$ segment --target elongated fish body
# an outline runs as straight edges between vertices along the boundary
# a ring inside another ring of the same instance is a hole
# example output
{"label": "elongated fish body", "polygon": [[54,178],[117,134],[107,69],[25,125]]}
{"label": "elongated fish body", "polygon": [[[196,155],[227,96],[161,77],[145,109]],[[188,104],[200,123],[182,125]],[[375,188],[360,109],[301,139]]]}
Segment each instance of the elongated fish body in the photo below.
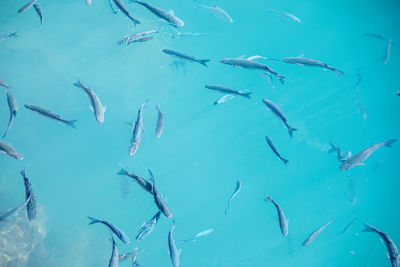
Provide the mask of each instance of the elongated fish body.
{"label": "elongated fish body", "polygon": [[398,91],[397,90],[396,95],[400,96],[400,91]]}
{"label": "elongated fish body", "polygon": [[117,42],[118,45],[129,44],[134,42],[150,40],[154,37],[148,36],[153,33],[157,33],[160,31],[157,29],[154,30],[151,30],[143,32],[136,33],[129,35],[126,36]]}
{"label": "elongated fish body", "polygon": [[226,215],[228,211],[230,208],[230,204],[231,202],[236,196],[240,191],[241,189],[241,182],[239,181],[237,181],[236,187],[233,193],[229,199],[226,206],[224,214]]}
{"label": "elongated fish body", "polygon": [[282,161],[283,161],[286,166],[289,161],[281,156],[274,144],[270,138],[271,137],[266,136],[266,140],[268,144],[277,157]]}
{"label": "elongated fish body", "polygon": [[112,252],[108,267],[118,267],[119,259],[119,254],[117,246],[113,237],[113,235],[111,235],[112,248]]}
{"label": "elongated fish body", "polygon": [[2,221],[6,221],[7,219],[15,214],[16,214],[21,210],[26,207],[29,202],[31,198],[31,196],[29,196],[23,203],[12,209],[4,213],[0,216],[0,222]]}
{"label": "elongated fish body", "polygon": [[179,260],[181,249],[178,250],[176,246],[175,242],[173,238],[173,231],[175,228],[175,223],[174,223],[169,232],[168,237],[168,247],[171,260],[174,267],[178,267],[179,265]]}
{"label": "elongated fish body", "polygon": [[[88,217],[90,221],[89,224],[90,225],[98,223],[100,223],[108,227],[120,240],[126,244],[129,244],[130,242],[129,238],[127,236],[124,232],[114,225],[104,220],[100,220],[92,217]],[[118,256],[118,253],[117,254]]]}
{"label": "elongated fish body", "polygon": [[182,59],[190,61],[199,63],[206,67],[207,67],[207,64],[205,64],[211,60],[208,59],[196,59],[196,58],[185,54],[177,51],[166,49],[165,49],[161,51],[169,55]]}
{"label": "elongated fish body", "polygon": [[123,2],[121,1],[123,0],[112,0],[115,4],[136,26],[136,24],[140,24],[140,21],[136,20],[138,19],[133,18],[129,12],[126,8]]}
{"label": "elongated fish body", "polygon": [[148,101],[148,98],[141,106],[138,112],[137,118],[135,123],[133,126],[133,132],[130,144],[130,148],[129,152],[130,156],[134,155],[136,153],[141,141],[142,136],[143,132],[143,120],[142,116],[143,110]]}
{"label": "elongated fish body", "polygon": [[185,240],[180,241],[183,243],[191,242],[192,241],[196,241],[200,238],[204,236],[206,236],[212,233],[213,231],[212,227],[211,229],[208,229],[201,232],[195,235],[195,236]]}
{"label": "elongated fish body", "polygon": [[301,23],[301,20],[297,17],[292,14],[291,14],[287,12],[282,11],[278,11],[274,9],[270,8],[266,8],[270,11],[282,16],[290,19],[296,21],[296,22]]}
{"label": "elongated fish body", "polygon": [[276,104],[271,101],[267,99],[263,99],[264,104],[284,123],[288,130],[289,136],[292,137],[293,137],[293,132],[298,130],[298,129],[291,127],[288,122],[284,114],[281,110]]}
{"label": "elongated fish body", "polygon": [[15,97],[13,93],[9,91],[8,93],[7,91],[7,100],[10,113],[10,116],[8,126],[3,136],[3,138],[4,138],[9,130],[12,126],[15,120],[18,110],[18,105]]}
{"label": "elongated fish body", "polygon": [[365,232],[374,232],[380,236],[383,240],[387,248],[388,252],[388,256],[391,262],[392,266],[393,267],[399,267],[400,265],[400,255],[398,249],[392,239],[384,232],[380,230],[379,230],[372,226],[366,223],[363,223],[365,227],[366,228],[362,231]]}
{"label": "elongated fish body", "polygon": [[91,101],[92,106],[91,109],[94,113],[96,119],[98,123],[103,123],[104,121],[104,114],[106,110],[106,107],[103,107],[98,97],[92,90],[81,83],[79,79],[78,79],[76,83],[74,83],[75,86],[83,89],[89,97]]}
{"label": "elongated fish body", "polygon": [[15,149],[11,146],[0,141],[0,153],[3,154],[4,154],[19,160],[23,160],[23,156]]}
{"label": "elongated fish body", "polygon": [[330,141],[330,146],[331,146],[328,152],[328,153],[337,152],[337,157],[339,162],[342,162],[346,160],[346,157],[344,153],[341,149],[331,142]]}
{"label": "elongated fish body", "polygon": [[373,153],[378,149],[383,146],[386,146],[390,148],[393,143],[397,141],[397,139],[394,139],[390,140],[373,145],[365,149],[358,153],[353,156],[349,156],[347,160],[343,161],[339,168],[342,170],[347,170],[356,166],[362,166],[366,164],[362,163]]}
{"label": "elongated fish body", "polygon": [[161,211],[158,211],[150,220],[142,224],[142,226],[139,231],[136,237],[136,240],[139,241],[146,237],[148,235],[152,232],[160,217],[161,213]]}
{"label": "elongated fish body", "polygon": [[171,10],[168,11],[168,12],[161,9],[155,6],[145,2],[136,0],[137,1],[133,1],[143,6],[153,13],[154,14],[164,20],[170,24],[175,27],[180,27],[184,26],[184,22],[182,20],[175,16],[174,12]]}
{"label": "elongated fish body", "polygon": [[389,60],[390,56],[391,47],[392,43],[392,39],[390,39],[385,46],[385,48],[384,52],[382,56],[382,62],[383,64],[387,64]]}
{"label": "elongated fish body", "polygon": [[228,94],[236,95],[241,96],[246,98],[251,99],[251,96],[252,92],[245,93],[241,91],[236,90],[222,86],[218,85],[205,85],[205,88],[216,91]]}
{"label": "elongated fish body", "polygon": [[157,113],[158,111],[158,116],[156,128],[155,133],[158,139],[159,138],[160,138],[162,134],[163,128],[163,115],[161,111],[160,110],[160,106],[158,105],[156,105]]}
{"label": "elongated fish body", "polygon": [[33,6],[40,19],[40,23],[42,26],[43,22],[43,12],[39,4],[37,3],[36,2]]}
{"label": "elongated fish body", "polygon": [[36,112],[43,116],[65,124],[73,128],[77,128],[76,127],[74,123],[78,120],[69,120],[63,119],[60,115],[56,114],[51,111],[39,106],[30,104],[25,104],[24,107],[31,110]]}
{"label": "elongated fish body", "polygon": [[324,69],[328,69],[334,72],[338,78],[343,72],[327,64],[317,60],[301,57],[287,57],[283,59],[284,62],[298,65],[303,66],[309,66],[320,67]]}
{"label": "elongated fish body", "polygon": [[[0,36],[0,42],[6,39],[11,38],[16,38],[17,36],[17,32],[15,32],[13,33]],[[2,82],[0,78],[0,80],[0,85],[3,85],[1,84]]]}
{"label": "elongated fish body", "polygon": [[348,223],[344,229],[338,234],[341,235],[347,232],[352,226],[356,220],[358,218],[353,218],[353,220],[349,223]]}
{"label": "elongated fish body", "polygon": [[288,234],[288,224],[289,220],[287,220],[282,209],[278,203],[274,201],[271,197],[266,194],[265,194],[267,198],[266,200],[271,202],[276,208],[278,216],[280,228],[283,235],[283,236],[287,236]]}
{"label": "elongated fish body", "polygon": [[236,96],[231,94],[227,94],[225,95],[224,95],[215,101],[213,104],[216,105],[227,102],[227,101],[232,99],[236,97]]}
{"label": "elongated fish body", "polygon": [[144,190],[151,194],[153,194],[153,187],[151,183],[147,181],[143,178],[136,175],[132,173],[129,173],[128,171],[121,167],[121,170],[116,174],[121,175],[125,175],[137,182]]}
{"label": "elongated fish body", "polygon": [[12,88],[10,86],[6,84],[3,80],[0,79],[0,86],[7,88],[7,89]]}
{"label": "elongated fish body", "polygon": [[312,242],[322,231],[322,230],[330,224],[333,222],[331,221],[329,222],[320,228],[310,234],[308,238],[302,243],[302,246],[306,246]]}
{"label": "elongated fish body", "polygon": [[221,8],[217,6],[213,7],[214,6],[209,6],[201,5],[200,8],[203,8],[208,10],[214,15],[228,22],[233,23],[233,19],[231,17],[226,11]]}
{"label": "elongated fish body", "polygon": [[29,2],[22,7],[18,10],[18,13],[21,13],[33,6],[37,1],[38,0],[33,0]]}
{"label": "elongated fish body", "polygon": [[149,170],[148,170],[152,181],[153,183],[153,195],[155,203],[159,210],[160,211],[167,217],[169,218],[172,217],[172,214],[168,207],[167,203],[164,200],[159,193],[156,187],[155,179],[151,171]]}
{"label": "elongated fish body", "polygon": [[25,198],[28,199],[29,197],[29,200],[26,207],[27,207],[27,211],[28,219],[31,221],[35,220],[37,215],[37,210],[36,212],[37,207],[36,198],[32,190],[32,187],[30,182],[27,176],[26,175],[25,168],[21,173],[22,176],[24,181],[25,191]]}

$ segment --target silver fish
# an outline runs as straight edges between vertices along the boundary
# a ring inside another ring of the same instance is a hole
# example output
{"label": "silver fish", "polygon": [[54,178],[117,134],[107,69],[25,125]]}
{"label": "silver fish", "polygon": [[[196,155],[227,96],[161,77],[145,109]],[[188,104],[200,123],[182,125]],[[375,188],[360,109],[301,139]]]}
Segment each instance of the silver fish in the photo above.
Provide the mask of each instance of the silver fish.
{"label": "silver fish", "polygon": [[382,231],[377,229],[374,227],[366,223],[363,223],[365,227],[365,229],[361,231],[366,232],[374,232],[378,234],[383,240],[388,250],[388,257],[391,261],[392,267],[399,267],[400,265],[400,255],[398,250],[395,244],[391,238],[390,239],[389,235]]}
{"label": "silver fish", "polygon": [[143,132],[143,120],[142,116],[143,110],[149,100],[148,98],[141,106],[138,112],[137,118],[135,124],[132,123],[133,131],[130,143],[130,147],[129,152],[130,156],[134,155],[137,151],[140,144]]}
{"label": "silver fish", "polygon": [[42,26],[43,22],[43,12],[39,4],[37,3],[36,2],[33,6],[40,19],[40,23]]}
{"label": "silver fish", "polygon": [[103,107],[97,95],[89,88],[82,84],[78,78],[77,82],[73,84],[75,85],[75,86],[83,89],[89,97],[91,101],[92,106],[90,107],[95,116],[98,123],[103,123],[104,121],[104,114],[106,110],[106,107]]}
{"label": "silver fish", "polygon": [[156,105],[157,113],[158,111],[158,116],[156,128],[155,133],[158,138],[162,135],[163,127],[163,115],[161,111],[160,110],[160,106],[158,105]]}
{"label": "silver fish", "polygon": [[334,72],[337,77],[339,78],[339,76],[343,74],[343,72],[327,64],[317,60],[306,58],[305,58],[301,56],[297,57],[287,57],[282,60],[287,63],[294,64],[301,66],[309,66],[320,67],[324,69],[328,69]]}
{"label": "silver fish", "polygon": [[13,216],[13,215],[18,213],[21,210],[27,205],[31,198],[31,196],[29,196],[23,203],[14,208],[9,210],[1,215],[0,218],[0,222],[3,221],[7,221],[9,217]]}
{"label": "silver fish", "polygon": [[251,99],[251,96],[252,92],[248,92],[240,91],[222,86],[218,85],[205,85],[205,88],[216,91],[228,94],[241,96],[246,98]]}
{"label": "silver fish", "polygon": [[140,266],[137,261],[137,255],[139,252],[138,253],[138,248],[136,247],[133,252],[124,253],[119,255],[119,261],[124,261],[128,259],[131,259],[132,266],[135,267],[140,267]]}
{"label": "silver fish", "polygon": [[112,248],[112,252],[108,267],[118,267],[119,261],[119,254],[117,246],[113,237],[113,235],[111,235]]}
{"label": "silver fish", "polygon": [[0,154],[4,154],[19,160],[23,160],[23,156],[16,150],[11,146],[0,141]]}
{"label": "silver fish", "polygon": [[148,40],[150,40],[145,38],[153,37],[149,36],[149,35],[154,33],[158,33],[160,31],[157,29],[155,30],[151,30],[143,32],[136,33],[129,35],[127,35],[116,43],[119,45],[128,44],[135,42]]}
{"label": "silver fish", "polygon": [[142,224],[142,225],[136,237],[136,240],[139,241],[146,237],[148,235],[152,232],[160,217],[161,213],[161,211],[158,211],[150,220]]}
{"label": "silver fish", "polygon": [[268,144],[277,157],[282,161],[283,161],[283,162],[286,166],[289,161],[289,160],[286,159],[281,156],[274,144],[270,138],[271,137],[266,136],[266,140]]}
{"label": "silver fish", "polygon": [[0,86],[7,88],[7,89],[12,88],[10,86],[6,84],[3,80],[0,79]]}
{"label": "silver fish", "polygon": [[7,98],[10,114],[10,116],[8,126],[3,136],[3,138],[4,138],[9,130],[12,126],[15,120],[18,110],[18,105],[15,97],[13,93],[9,91],[8,93],[7,91]]}
{"label": "silver fish", "polygon": [[133,173],[130,173],[126,170],[120,166],[121,168],[119,172],[116,174],[120,175],[124,175],[127,176],[135,181],[146,191],[151,194],[153,194],[153,187],[151,183],[147,181],[143,178],[138,176]]}
{"label": "silver fish", "polygon": [[212,14],[217,17],[221,18],[223,20],[228,22],[233,23],[233,19],[231,17],[226,11],[221,8],[217,6],[213,7],[214,6],[208,6],[202,5],[198,7],[201,8],[203,8],[209,10],[211,14]]}
{"label": "silver fish", "polygon": [[348,159],[344,160],[340,166],[341,171],[342,170],[347,170],[356,166],[362,166],[366,164],[362,163],[373,153],[378,149],[383,146],[386,146],[390,148],[393,143],[397,141],[397,139],[393,139],[391,140],[390,140],[373,145],[365,149],[353,156],[352,156],[350,151],[349,154]]}
{"label": "silver fish", "polygon": [[65,124],[73,128],[76,128],[75,123],[78,120],[69,120],[63,119],[60,115],[56,114],[51,111],[39,106],[31,104],[25,104],[24,107],[40,114],[41,115],[50,119],[52,119]]}
{"label": "silver fish", "polygon": [[236,196],[240,191],[241,189],[241,182],[239,181],[238,180],[236,186],[235,190],[229,199],[226,206],[224,214],[226,215],[227,213],[230,208],[230,204],[231,202]]}
{"label": "silver fish", "polygon": [[228,95],[224,95],[215,101],[213,104],[216,105],[223,103],[236,97],[235,95],[227,94]]}
{"label": "silver fish", "polygon": [[346,157],[344,153],[341,149],[331,142],[330,143],[330,148],[328,152],[329,153],[337,152],[337,157],[339,162],[342,162],[346,160]]}
{"label": "silver fish", "polygon": [[272,12],[282,16],[290,19],[295,21],[299,23],[301,23],[301,20],[297,17],[292,14],[291,14],[287,12],[278,11],[274,9],[270,8],[267,7],[268,10]]}
{"label": "silver fish", "polygon": [[139,4],[143,6],[149,10],[151,12],[157,16],[164,20],[170,24],[175,27],[180,27],[184,26],[184,22],[182,20],[175,16],[173,10],[165,11],[155,6],[145,2],[137,0],[135,1],[131,0],[131,2],[134,2]]}
{"label": "silver fish", "polygon": [[377,39],[383,41],[385,44],[385,48],[383,51],[382,58],[382,62],[383,64],[387,64],[389,60],[390,56],[391,45],[392,46],[399,47],[399,42],[393,42],[392,39],[388,39],[378,34],[369,33],[365,33],[364,35],[369,37]]}
{"label": "silver fish", "polygon": [[276,104],[271,101],[267,99],[263,99],[263,103],[284,123],[288,130],[289,136],[292,137],[293,137],[293,132],[298,130],[298,129],[291,127],[288,122],[284,114]]}
{"label": "silver fish", "polygon": [[153,183],[153,195],[155,203],[158,208],[165,216],[169,218],[172,217],[172,214],[168,207],[167,203],[165,202],[163,198],[159,193],[156,187],[154,176],[150,170],[147,171],[149,171],[150,179]]}
{"label": "silver fish", "polygon": [[31,182],[29,180],[26,175],[26,173],[25,168],[21,173],[22,176],[24,181],[25,191],[25,195],[26,199],[30,199],[27,204],[27,209],[28,219],[31,221],[35,220],[37,216],[37,210],[36,212],[37,207],[36,198],[32,190]]}
{"label": "silver fish", "polygon": [[200,232],[194,236],[188,239],[183,240],[180,242],[184,243],[191,242],[191,241],[195,242],[196,241],[201,237],[206,236],[212,233],[213,231],[212,227],[211,229],[203,230],[205,231]]}
{"label": "silver fish", "polygon": [[177,57],[177,58],[186,60],[199,63],[206,67],[207,67],[207,64],[205,64],[211,60],[207,59],[198,59],[196,58],[185,54],[177,51],[167,49],[163,49],[162,51],[167,54],[172,56]]}
{"label": "silver fish", "polygon": [[136,25],[136,24],[140,24],[140,20],[139,22],[137,19],[133,18],[129,12],[126,8],[122,1],[123,0],[112,0],[121,11]]}
{"label": "silver fish", "polygon": [[[9,38],[16,38],[17,36],[17,32],[15,32],[13,33],[0,36],[0,42]],[[1,78],[0,81],[0,85],[2,85],[1,82]]]}
{"label": "silver fish", "polygon": [[168,247],[171,260],[174,266],[174,267],[178,267],[180,262],[179,263],[180,252],[181,254],[181,249],[178,250],[176,246],[175,242],[173,238],[173,231],[175,228],[175,221],[169,232],[168,237]]}
{"label": "silver fish", "polygon": [[26,4],[21,8],[18,10],[18,13],[21,13],[33,6],[37,1],[38,0],[33,0],[31,1]]}
{"label": "silver fish", "polygon": [[[90,220],[89,225],[100,223],[108,227],[120,240],[126,244],[129,244],[130,242],[130,241],[128,237],[124,232],[114,225],[104,220],[101,220],[91,217],[88,216],[89,220]],[[117,254],[118,256],[118,253]]]}
{"label": "silver fish", "polygon": [[266,201],[270,201],[275,207],[277,211],[281,233],[284,235],[282,236],[287,236],[288,234],[288,226],[289,220],[287,220],[282,209],[278,203],[273,200],[270,196],[265,193],[266,197],[267,197]]}
{"label": "silver fish", "polygon": [[333,222],[334,221],[331,221],[329,222],[320,228],[310,234],[308,238],[302,243],[302,246],[305,246],[309,244],[320,234],[323,229]]}

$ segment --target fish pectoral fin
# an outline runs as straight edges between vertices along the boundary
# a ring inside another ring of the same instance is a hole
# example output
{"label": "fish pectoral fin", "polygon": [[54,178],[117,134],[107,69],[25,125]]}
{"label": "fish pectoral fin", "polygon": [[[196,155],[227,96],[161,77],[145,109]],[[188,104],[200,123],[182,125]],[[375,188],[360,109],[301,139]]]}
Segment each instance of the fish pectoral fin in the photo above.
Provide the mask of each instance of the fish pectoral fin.
{"label": "fish pectoral fin", "polygon": [[94,108],[91,106],[89,106],[90,110],[94,113]]}
{"label": "fish pectoral fin", "polygon": [[174,15],[175,15],[173,10],[171,9],[169,9],[168,12],[169,14]]}
{"label": "fish pectoral fin", "polygon": [[237,58],[238,59],[245,59],[247,57],[244,55],[242,55]]}
{"label": "fish pectoral fin", "polygon": [[348,158],[352,157],[352,152],[350,151],[349,150],[347,158],[350,159]]}
{"label": "fish pectoral fin", "polygon": [[356,166],[364,166],[366,164],[362,162],[359,163],[357,163]]}
{"label": "fish pectoral fin", "polygon": [[107,106],[104,106],[103,109],[105,113],[107,109]]}
{"label": "fish pectoral fin", "polygon": [[303,64],[299,63],[295,63],[296,65],[301,66],[306,66]]}
{"label": "fish pectoral fin", "polygon": [[182,249],[181,248],[178,250],[178,254],[181,254]]}

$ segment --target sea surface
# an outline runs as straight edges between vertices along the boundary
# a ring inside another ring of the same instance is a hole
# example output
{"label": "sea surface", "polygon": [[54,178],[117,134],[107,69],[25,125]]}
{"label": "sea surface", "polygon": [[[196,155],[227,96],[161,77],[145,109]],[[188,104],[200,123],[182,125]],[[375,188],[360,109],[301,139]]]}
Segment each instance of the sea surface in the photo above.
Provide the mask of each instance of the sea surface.
{"label": "sea surface", "polygon": [[[385,245],[377,234],[362,232],[364,221],[385,232],[400,246],[399,212],[400,194],[400,141],[394,143],[392,148],[382,147],[372,154],[363,165],[342,171],[336,153],[328,153],[331,141],[347,155],[350,150],[353,155],[374,144],[400,138],[400,96],[395,94],[399,90],[400,48],[395,45],[400,39],[400,2],[395,0],[372,1],[270,0],[232,1],[148,0],[154,5],[167,11],[171,9],[184,23],[184,27],[172,27],[141,5],[123,0],[128,11],[142,23],[135,25],[119,10],[115,16],[107,0],[94,0],[87,6],[84,0],[38,1],[43,12],[43,25],[33,7],[18,13],[27,0],[0,0],[0,36],[17,32],[17,38],[8,38],[0,42],[0,79],[13,88],[0,87],[0,132],[6,131],[9,118],[6,91],[14,92],[19,108],[15,123],[1,141],[11,145],[24,156],[22,161],[0,154],[0,211],[6,211],[25,201],[25,188],[20,172],[25,168],[38,204],[37,219],[29,222],[25,208],[6,222],[0,222],[0,258],[5,267],[75,267],[108,266],[112,248],[108,227],[98,224],[88,225],[90,216],[111,222],[126,233],[131,242],[126,245],[115,237],[119,253],[130,252],[138,247],[137,263],[144,267],[173,266],[168,253],[168,233],[175,221],[173,237],[180,252],[181,267],[346,266],[391,266]],[[126,176],[117,175],[120,166],[150,182],[148,168],[153,172],[159,194],[164,195],[174,218],[161,216],[153,231],[141,241],[134,240],[142,224],[152,218],[158,210],[152,195]],[[255,55],[264,56],[255,60],[286,76],[284,85],[259,72],[220,63],[223,58],[246,58]],[[104,123],[98,123],[89,107],[92,103],[84,91],[74,85],[78,78],[97,95],[106,108]],[[139,148],[133,156],[128,155],[133,128],[128,124],[136,120],[139,108],[149,98],[143,110],[143,134]],[[330,70],[284,63],[282,58],[301,56],[322,61],[344,72],[338,77]],[[213,103],[225,94],[204,88],[207,83],[252,92],[250,99],[239,96],[220,104]],[[74,129],[25,108],[24,104],[35,104],[46,108],[69,120],[78,120]],[[265,98],[271,100],[283,111],[290,125],[298,129],[291,138],[281,120],[261,101]],[[157,29],[151,40],[129,44],[117,45],[125,35]],[[281,207],[289,223],[289,235],[283,236],[280,230],[276,207],[264,199],[269,194]],[[200,59],[210,59],[207,67],[163,53],[163,49],[175,50]],[[158,115],[155,105],[159,105],[164,117],[164,126],[160,139],[154,134]],[[364,34],[377,34],[392,41],[389,60],[383,65],[387,42]],[[311,233],[333,220],[312,242],[303,248],[302,243]],[[266,135],[271,138],[282,157],[289,160],[287,166],[276,156],[266,142]],[[228,21],[204,6],[218,6],[229,14],[234,23]],[[237,181],[241,181],[241,189],[231,202],[229,210],[224,214],[228,200],[235,190]],[[180,242],[208,229],[213,232],[192,242]],[[302,21],[297,21],[267,8],[292,14]],[[132,266],[129,261],[121,261],[119,266]],[[352,226],[342,234],[343,229],[354,220]],[[12,231],[18,222],[18,235]]]}

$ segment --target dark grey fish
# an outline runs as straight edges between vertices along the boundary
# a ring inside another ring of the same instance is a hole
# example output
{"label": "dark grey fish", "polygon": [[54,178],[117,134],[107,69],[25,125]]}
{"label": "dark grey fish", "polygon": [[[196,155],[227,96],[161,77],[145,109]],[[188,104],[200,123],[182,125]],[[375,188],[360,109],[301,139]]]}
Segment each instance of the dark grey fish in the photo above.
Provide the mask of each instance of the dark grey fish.
{"label": "dark grey fish", "polygon": [[[99,223],[103,224],[109,228],[120,240],[126,244],[129,244],[130,242],[129,238],[128,237],[124,232],[114,225],[104,220],[101,220],[91,217],[88,216],[89,220],[90,220],[89,225]],[[118,253],[117,254],[118,256]]]}
{"label": "dark grey fish", "polygon": [[26,199],[30,198],[30,199],[27,204],[27,209],[28,219],[31,221],[35,220],[37,216],[37,207],[36,198],[32,190],[32,187],[30,182],[26,175],[26,173],[25,168],[21,173],[22,176],[24,181],[25,191],[25,197]]}
{"label": "dark grey fish", "polygon": [[123,0],[112,0],[121,11],[136,25],[136,24],[140,24],[140,20],[139,22],[137,19],[133,18],[129,12],[126,8],[122,1]]}
{"label": "dark grey fish", "polygon": [[330,148],[328,152],[328,153],[337,152],[337,157],[339,162],[342,162],[346,160],[346,157],[344,153],[341,149],[331,142],[330,143]]}
{"label": "dark grey fish", "polygon": [[0,79],[0,86],[7,88],[7,89],[12,88],[10,86],[6,84],[3,80]]}
{"label": "dark grey fish", "polygon": [[57,121],[65,124],[73,128],[76,128],[75,123],[78,120],[69,120],[63,119],[60,115],[56,114],[51,111],[39,106],[31,104],[25,104],[24,107],[31,110],[36,112],[43,116]]}
{"label": "dark grey fish", "polygon": [[161,211],[158,211],[150,220],[142,224],[142,225],[136,237],[136,240],[139,241],[146,237],[148,235],[152,232],[160,217],[161,213]]}
{"label": "dark grey fish", "polygon": [[7,221],[9,217],[13,216],[14,214],[18,214],[18,212],[24,208],[29,202],[31,198],[31,196],[29,196],[23,203],[14,208],[9,210],[1,215],[0,218],[0,222],[3,221]]}
{"label": "dark grey fish", "polygon": [[177,51],[167,49],[163,49],[162,51],[167,54],[172,56],[177,57],[177,58],[186,60],[199,63],[206,67],[207,67],[207,64],[205,64],[211,60],[207,59],[196,59],[196,58],[185,54]]}
{"label": "dark grey fish", "polygon": [[287,220],[282,209],[278,203],[273,200],[270,196],[265,193],[266,197],[267,197],[266,201],[270,201],[275,207],[277,211],[281,233],[284,235],[282,236],[287,236],[288,234],[288,226],[289,220]]}
{"label": "dark grey fish", "polygon": [[246,98],[251,99],[251,96],[252,92],[246,92],[240,91],[222,86],[218,85],[205,85],[205,88],[216,91],[228,94],[241,96]]}
{"label": "dark grey fish", "polygon": [[4,154],[19,160],[23,160],[23,156],[16,150],[11,146],[0,141],[0,154]]}
{"label": "dark grey fish", "polygon": [[233,193],[229,199],[226,206],[224,214],[226,215],[228,211],[230,208],[230,204],[231,202],[236,196],[240,191],[241,189],[241,182],[239,181],[237,181],[236,187]]}
{"label": "dark grey fish", "polygon": [[3,136],[3,138],[4,138],[9,130],[12,126],[15,120],[18,110],[18,105],[15,97],[13,93],[9,91],[7,94],[8,108],[9,106],[10,116],[8,126]]}
{"label": "dark grey fish", "polygon": [[[17,36],[17,32],[15,32],[13,33],[0,36],[0,42],[9,38],[16,38]],[[0,81],[0,86],[1,84],[1,79]]]}
{"label": "dark grey fish", "polygon": [[156,186],[155,179],[151,171],[149,170],[150,179],[153,183],[153,195],[155,203],[158,208],[165,216],[169,218],[172,217],[172,214],[168,207],[168,206],[164,199],[159,193]]}
{"label": "dark grey fish", "polygon": [[33,6],[40,19],[40,23],[42,26],[43,22],[43,12],[39,4],[37,3],[36,2]]}
{"label": "dark grey fish", "polygon": [[18,13],[21,13],[33,6],[37,1],[38,0],[33,0],[31,1],[26,4],[21,8],[18,10]]}
{"label": "dark grey fish", "polygon": [[133,131],[130,143],[130,147],[129,152],[130,156],[134,155],[137,151],[140,144],[143,132],[143,120],[142,116],[143,110],[149,100],[148,98],[141,106],[138,112],[137,118],[135,124],[132,124],[133,130]]}
{"label": "dark grey fish", "polygon": [[108,267],[118,267],[119,259],[119,254],[117,246],[115,241],[113,237],[113,235],[111,235],[112,248],[112,252]]}
{"label": "dark grey fish", "polygon": [[128,171],[121,167],[121,170],[116,174],[121,175],[125,175],[137,182],[144,190],[151,194],[153,194],[153,187],[151,183],[147,181],[143,178],[136,175],[132,173],[129,173]]}
{"label": "dark grey fish", "polygon": [[341,235],[347,232],[352,226],[357,219],[356,217],[354,218],[353,218],[351,222],[348,223],[345,227],[339,234],[340,235]]}
{"label": "dark grey fish", "polygon": [[75,86],[83,89],[89,97],[91,101],[92,106],[90,107],[95,116],[98,123],[103,123],[104,121],[104,114],[106,110],[106,107],[103,107],[97,95],[89,88],[82,84],[78,78],[77,82],[73,84],[75,85]]}
{"label": "dark grey fish", "polygon": [[374,227],[366,223],[363,223],[365,227],[365,229],[361,231],[364,232],[374,232],[378,234],[383,240],[388,250],[388,256],[391,262],[392,266],[393,267],[399,267],[400,265],[400,255],[398,250],[395,244],[391,238],[390,239],[389,235],[382,231],[377,229]]}
{"label": "dark grey fish", "polygon": [[279,118],[283,121],[288,130],[289,136],[292,137],[293,137],[293,132],[298,130],[298,129],[291,127],[288,122],[284,114],[276,104],[271,101],[267,99],[263,99],[264,104]]}
{"label": "dark grey fish", "polygon": [[175,242],[173,238],[173,231],[175,228],[175,221],[169,232],[168,237],[168,247],[171,260],[174,267],[178,267],[180,262],[179,263],[180,252],[181,254],[181,249],[178,250],[176,246]]}
{"label": "dark grey fish", "polygon": [[300,56],[298,57],[287,57],[283,59],[284,62],[294,64],[301,66],[309,66],[320,67],[324,69],[328,69],[334,72],[338,78],[343,72],[327,64],[317,60],[306,58]]}
{"label": "dark grey fish", "polygon": [[397,141],[397,139],[393,139],[391,140],[390,140],[373,145],[365,149],[353,156],[352,156],[350,151],[349,154],[348,159],[347,159],[341,163],[340,168],[342,170],[347,170],[356,166],[362,166],[366,164],[362,163],[373,153],[378,149],[383,146],[386,146],[390,148],[393,143]]}
{"label": "dark grey fish", "polygon": [[272,150],[281,161],[283,161],[283,162],[286,166],[289,161],[289,160],[286,159],[281,156],[274,144],[270,138],[271,137],[266,136],[266,140],[268,144]]}
{"label": "dark grey fish", "polygon": [[181,26],[180,27],[184,26],[184,22],[182,20],[175,16],[173,10],[165,11],[155,6],[145,2],[136,0],[137,1],[131,0],[131,2],[134,2],[139,4],[143,6],[153,13],[154,14],[167,22],[171,25],[175,27]]}
{"label": "dark grey fish", "polygon": [[305,246],[309,244],[320,234],[323,229],[333,222],[334,221],[331,221],[329,222],[320,228],[310,234],[308,238],[302,243],[302,246]]}
{"label": "dark grey fish", "polygon": [[155,133],[158,138],[160,138],[161,135],[163,130],[163,115],[161,111],[160,110],[160,106],[158,105],[156,105],[157,113],[158,111],[158,116],[156,128]]}

